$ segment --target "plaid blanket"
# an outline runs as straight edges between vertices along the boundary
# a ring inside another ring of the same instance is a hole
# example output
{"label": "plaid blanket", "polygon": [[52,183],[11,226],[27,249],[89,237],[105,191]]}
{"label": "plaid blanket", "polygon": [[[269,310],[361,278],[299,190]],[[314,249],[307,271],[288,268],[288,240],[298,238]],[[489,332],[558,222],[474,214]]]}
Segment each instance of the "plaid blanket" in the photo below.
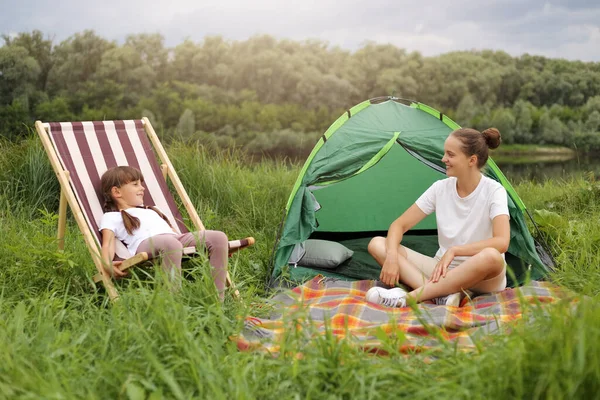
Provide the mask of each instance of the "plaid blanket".
{"label": "plaid blanket", "polygon": [[[411,352],[449,345],[465,349],[473,349],[482,337],[506,331],[506,324],[521,319],[526,305],[554,302],[568,295],[565,290],[548,282],[532,282],[526,286],[510,289],[497,293],[464,298],[460,307],[442,306],[427,302],[420,303],[416,307],[390,308],[366,302],[364,298],[366,291],[374,285],[376,281],[346,281],[318,276],[293,290],[276,295],[273,300],[273,310],[268,318],[246,317],[242,333],[234,338],[239,349],[243,351],[257,350],[276,354],[280,352],[290,334],[307,344],[316,336],[333,335],[339,339],[350,339],[363,350],[380,354],[388,353],[390,343],[396,343],[400,352]],[[397,341],[389,341],[392,336]]]}

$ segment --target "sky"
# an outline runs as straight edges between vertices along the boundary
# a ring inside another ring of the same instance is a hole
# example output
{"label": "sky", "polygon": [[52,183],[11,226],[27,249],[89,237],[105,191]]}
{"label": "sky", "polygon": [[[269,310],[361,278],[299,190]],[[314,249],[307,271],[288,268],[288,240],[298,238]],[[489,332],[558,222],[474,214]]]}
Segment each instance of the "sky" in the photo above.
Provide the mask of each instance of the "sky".
{"label": "sky", "polygon": [[199,42],[207,35],[220,35],[229,40],[244,40],[256,34],[268,34],[276,37],[297,40],[318,39],[351,51],[358,49],[367,41],[393,45],[430,56],[458,50],[489,49],[505,51],[515,57],[527,53],[556,58],[600,62],[600,1],[584,0],[453,0],[360,0],[252,0],[105,0],[101,1],[75,0],[0,0],[0,33],[9,35],[38,29],[58,43],[75,33],[90,29],[102,37],[122,43],[129,33],[161,33],[167,46],[175,46],[187,38]]}

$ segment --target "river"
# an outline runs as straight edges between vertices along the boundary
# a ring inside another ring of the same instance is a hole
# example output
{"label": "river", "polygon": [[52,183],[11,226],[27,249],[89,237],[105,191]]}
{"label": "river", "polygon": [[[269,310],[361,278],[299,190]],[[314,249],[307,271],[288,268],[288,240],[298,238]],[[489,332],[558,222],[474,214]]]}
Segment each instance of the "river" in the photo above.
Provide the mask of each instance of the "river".
{"label": "river", "polygon": [[524,180],[528,180],[543,181],[549,179],[567,179],[592,172],[596,177],[600,178],[600,155],[578,155],[567,159],[550,159],[542,157],[502,157],[495,161],[508,179],[512,182],[518,182]]}

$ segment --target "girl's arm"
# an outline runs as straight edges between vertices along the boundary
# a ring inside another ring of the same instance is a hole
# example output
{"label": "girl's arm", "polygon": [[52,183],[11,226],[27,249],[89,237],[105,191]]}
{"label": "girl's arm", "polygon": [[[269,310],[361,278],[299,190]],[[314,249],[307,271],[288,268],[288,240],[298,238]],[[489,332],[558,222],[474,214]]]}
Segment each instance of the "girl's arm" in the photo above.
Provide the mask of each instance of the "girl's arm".
{"label": "girl's arm", "polygon": [[452,252],[454,256],[472,256],[477,254],[485,248],[491,247],[496,249],[501,253],[505,253],[508,249],[510,241],[510,230],[509,215],[498,215],[492,220],[493,236],[492,238],[460,246],[456,246],[447,250]]}
{"label": "girl's arm", "polygon": [[112,263],[115,255],[115,237],[114,232],[109,229],[104,229],[101,231],[102,235],[102,247],[101,252],[102,256],[103,266],[106,272],[112,277],[121,277],[127,274],[116,267],[122,262],[118,262]]}

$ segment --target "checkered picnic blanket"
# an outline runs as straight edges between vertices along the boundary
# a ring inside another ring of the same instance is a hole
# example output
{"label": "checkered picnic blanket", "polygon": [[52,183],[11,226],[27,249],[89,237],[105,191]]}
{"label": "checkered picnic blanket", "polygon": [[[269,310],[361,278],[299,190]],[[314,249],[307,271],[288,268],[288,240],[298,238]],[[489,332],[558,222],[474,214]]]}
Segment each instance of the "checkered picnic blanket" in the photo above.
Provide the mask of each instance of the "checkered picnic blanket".
{"label": "checkered picnic blanket", "polygon": [[366,351],[385,354],[389,351],[390,336],[396,336],[399,351],[408,352],[419,351],[449,344],[464,349],[472,349],[480,339],[491,334],[504,332],[507,323],[521,319],[525,307],[529,304],[550,303],[569,296],[565,290],[548,282],[531,282],[526,286],[510,289],[497,293],[464,298],[460,307],[441,306],[428,302],[420,303],[414,308],[389,308],[366,302],[364,298],[368,289],[375,285],[375,281],[345,281],[318,276],[293,290],[279,294],[272,300],[274,307],[268,318],[247,317],[244,322],[244,330],[234,339],[241,351],[264,351],[276,354],[283,351],[290,333],[307,345],[317,336],[332,335],[339,339],[350,339],[355,344]]}

